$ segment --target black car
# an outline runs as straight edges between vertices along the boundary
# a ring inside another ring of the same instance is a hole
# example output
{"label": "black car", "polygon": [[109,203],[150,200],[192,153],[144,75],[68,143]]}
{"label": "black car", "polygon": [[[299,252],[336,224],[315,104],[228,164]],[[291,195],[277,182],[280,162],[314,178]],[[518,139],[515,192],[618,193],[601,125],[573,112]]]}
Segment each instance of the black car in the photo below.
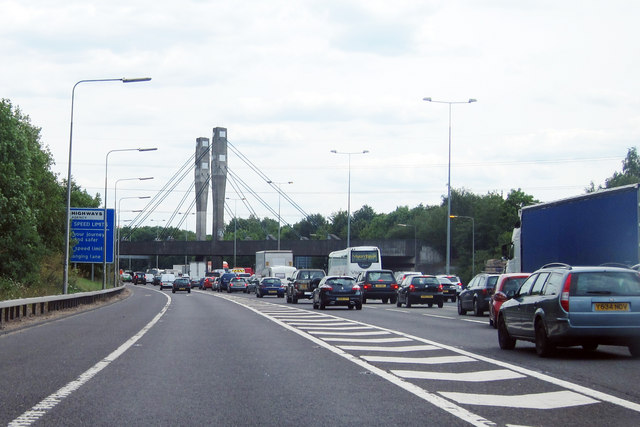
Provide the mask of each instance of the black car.
{"label": "black car", "polygon": [[132,280],[134,285],[141,284],[146,285],[146,277],[144,272],[134,272]]}
{"label": "black car", "polygon": [[357,278],[356,281],[363,291],[363,303],[370,299],[380,299],[385,304],[389,302],[396,303],[397,297],[398,284],[391,270],[368,270],[360,273]]}
{"label": "black car", "polygon": [[286,288],[286,302],[291,303],[297,303],[300,298],[312,299],[313,291],[325,274],[324,270],[318,269],[298,269],[293,274],[290,279]]}
{"label": "black car", "polygon": [[427,304],[430,308],[435,304],[441,309],[444,304],[444,298],[441,284],[437,277],[424,275],[417,276],[413,275],[405,278],[397,292],[397,299],[396,303],[397,307],[401,307],[403,303],[409,308],[414,304]]}
{"label": "black car", "polygon": [[485,311],[489,311],[489,303],[495,289],[499,274],[480,273],[473,278],[462,292],[458,295],[458,314],[463,315],[472,310],[476,316],[482,316]]}
{"label": "black car", "polygon": [[176,293],[176,291],[186,291],[190,294],[191,286],[189,278],[185,277],[179,277],[174,280],[172,284],[172,293]]}
{"label": "black car", "polygon": [[224,273],[219,277],[218,281],[218,285],[216,289],[218,292],[227,291],[228,291],[228,287],[229,283],[233,278],[237,277],[236,273]]}
{"label": "black car", "polygon": [[362,301],[363,295],[360,286],[357,285],[355,279],[350,276],[326,276],[320,280],[318,285],[314,290],[312,296],[314,309],[324,309],[328,306],[346,306],[350,309],[356,308],[358,310],[362,310]]}

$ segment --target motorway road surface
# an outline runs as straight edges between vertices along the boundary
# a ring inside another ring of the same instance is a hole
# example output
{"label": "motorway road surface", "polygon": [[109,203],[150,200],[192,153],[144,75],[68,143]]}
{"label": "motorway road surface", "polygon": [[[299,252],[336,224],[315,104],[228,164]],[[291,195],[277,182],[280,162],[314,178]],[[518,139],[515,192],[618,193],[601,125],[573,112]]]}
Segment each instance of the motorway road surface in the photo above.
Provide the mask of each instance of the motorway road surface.
{"label": "motorway road surface", "polygon": [[343,309],[313,310],[310,301],[287,305],[282,299],[202,291],[174,294],[149,286],[130,286],[131,296],[125,300],[87,312],[0,335],[0,424],[7,425],[317,425],[484,425],[515,426],[600,425],[640,426],[640,361],[631,359],[625,347],[601,347],[591,354],[576,348],[560,350],[554,358],[538,359],[532,344],[518,342],[515,351],[499,350],[495,330],[489,327],[487,317],[457,316],[455,304],[447,303],[442,309],[417,306],[407,309],[371,301],[360,311]]}

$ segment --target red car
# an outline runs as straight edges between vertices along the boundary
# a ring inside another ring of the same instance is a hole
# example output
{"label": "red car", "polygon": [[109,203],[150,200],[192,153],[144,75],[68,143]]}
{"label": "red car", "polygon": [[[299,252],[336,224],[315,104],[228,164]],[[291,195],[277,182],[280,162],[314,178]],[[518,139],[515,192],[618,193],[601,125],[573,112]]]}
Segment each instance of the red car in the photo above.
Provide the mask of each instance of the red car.
{"label": "red car", "polygon": [[203,290],[210,289],[214,290],[213,289],[213,284],[216,278],[212,276],[207,276],[209,277],[205,277],[203,283]]}
{"label": "red car", "polygon": [[530,273],[509,273],[507,274],[503,274],[498,277],[494,291],[490,299],[489,306],[489,324],[497,329],[496,316],[502,304],[502,303],[512,298],[515,293],[530,275]]}

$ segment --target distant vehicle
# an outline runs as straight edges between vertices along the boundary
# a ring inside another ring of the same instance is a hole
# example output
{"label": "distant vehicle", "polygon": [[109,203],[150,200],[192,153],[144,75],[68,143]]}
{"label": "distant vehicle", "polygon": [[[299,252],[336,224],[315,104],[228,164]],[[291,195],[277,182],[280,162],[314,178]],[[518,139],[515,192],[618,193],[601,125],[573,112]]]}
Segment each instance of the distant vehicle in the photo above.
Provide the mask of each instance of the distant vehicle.
{"label": "distant vehicle", "polygon": [[331,252],[328,259],[328,275],[341,275],[355,277],[361,272],[367,270],[378,270],[382,269],[381,257],[379,248],[372,246],[361,246],[359,247],[350,247],[342,250]]}
{"label": "distant vehicle", "polygon": [[208,289],[214,290],[213,286],[214,282],[216,279],[217,278],[213,276],[209,276],[202,279],[201,280],[202,285],[201,289],[205,290]]}
{"label": "distant vehicle", "polygon": [[146,280],[145,273],[143,272],[134,272],[133,279],[133,283],[134,285],[143,284],[143,285],[146,284]]}
{"label": "distant vehicle", "polygon": [[413,275],[405,278],[397,292],[398,295],[396,303],[397,307],[401,307],[403,303],[409,308],[415,304],[425,304],[431,307],[435,304],[440,308],[443,307],[444,299],[442,291],[442,286],[436,276],[423,275],[419,276]]}
{"label": "distant vehicle", "polygon": [[508,350],[515,348],[517,339],[534,342],[537,354],[542,357],[552,355],[556,347],[582,346],[585,351],[595,351],[599,345],[627,346],[632,357],[640,358],[640,277],[637,271],[625,268],[607,267],[575,267],[558,263],[554,263],[542,267],[530,276],[511,299],[503,303],[498,313],[498,339],[500,348]]}
{"label": "distant vehicle", "polygon": [[156,286],[160,285],[161,281],[161,274],[155,274],[154,276],[153,285]]}
{"label": "distant vehicle", "polygon": [[123,272],[121,275],[121,281],[124,282],[132,282],[133,279],[130,273],[126,272]]}
{"label": "distant vehicle", "polygon": [[368,270],[360,273],[356,279],[357,284],[360,286],[363,292],[363,303],[367,303],[367,300],[376,299],[381,299],[383,304],[390,302],[393,304],[396,303],[397,296],[398,284],[391,270]]}
{"label": "distant vehicle", "polygon": [[464,288],[464,287],[459,277],[454,275],[448,275],[444,274],[442,275],[437,275],[437,277],[442,277],[447,279],[456,285],[456,295],[459,295]]}
{"label": "distant vehicle", "polygon": [[397,284],[400,286],[406,277],[412,275],[423,275],[423,273],[421,272],[409,271],[406,271],[402,272],[397,272],[395,276]]}
{"label": "distant vehicle", "polygon": [[202,283],[204,279],[205,278],[198,279],[200,278],[195,277],[191,277],[190,280],[190,285],[192,289],[195,288],[203,289],[202,288]]}
{"label": "distant vehicle", "polygon": [[456,300],[458,286],[452,282],[448,279],[440,276],[436,276],[436,277],[442,286],[443,292],[443,297],[446,302],[447,298],[453,302],[457,301]]}
{"label": "distant vehicle", "polygon": [[276,277],[280,278],[284,283],[288,282],[295,272],[296,268],[292,266],[271,266],[273,267],[268,267],[263,270],[263,277]]}
{"label": "distant vehicle", "polygon": [[283,282],[279,278],[275,277],[265,277],[260,280],[259,284],[255,287],[256,297],[262,298],[266,295],[272,296],[276,296],[279,298],[283,298],[285,294],[285,290]]}
{"label": "distant vehicle", "polygon": [[350,309],[356,308],[358,310],[362,310],[362,292],[360,286],[357,285],[354,278],[350,276],[325,276],[320,281],[318,287],[314,289],[312,298],[313,302],[313,308],[322,310],[329,306],[346,306]]}
{"label": "distant vehicle", "polygon": [[286,302],[291,303],[297,303],[300,298],[312,299],[313,293],[313,289],[317,286],[319,282],[326,274],[323,269],[299,269],[293,273],[290,279],[286,285]]}
{"label": "distant vehicle", "polygon": [[256,275],[252,275],[248,280],[248,284],[247,291],[248,293],[255,292],[256,290],[257,285],[259,284],[260,280]]}
{"label": "distant vehicle", "polygon": [[489,307],[489,324],[495,328],[497,328],[497,324],[496,320],[497,314],[502,304],[507,300],[512,298],[524,282],[530,275],[529,273],[510,273],[506,274],[503,274],[498,277],[495,288],[490,300]]}
{"label": "distant vehicle", "polygon": [[161,290],[165,288],[171,288],[173,287],[173,283],[176,279],[174,274],[165,273],[160,275],[160,288]]}
{"label": "distant vehicle", "polygon": [[176,293],[176,291],[187,291],[189,294],[191,289],[190,280],[188,277],[179,277],[174,280],[172,284],[172,293]]}
{"label": "distant vehicle", "polygon": [[469,283],[467,287],[461,292],[458,298],[458,315],[465,315],[469,311],[473,310],[475,316],[482,316],[484,312],[489,310],[489,302],[492,295],[499,275],[498,274],[480,273],[475,276]]}
{"label": "distant vehicle", "polygon": [[255,273],[259,278],[272,276],[266,269],[270,267],[281,266],[293,267],[293,252],[290,250],[267,250],[256,252],[256,266]]}
{"label": "distant vehicle", "polygon": [[148,283],[149,283],[153,284],[154,276],[152,273],[146,273],[144,274],[145,278],[145,284]]}
{"label": "distant vehicle", "polygon": [[229,282],[234,278],[237,277],[235,273],[224,273],[219,277],[218,282],[216,289],[218,292],[227,291]]}
{"label": "distant vehicle", "polygon": [[226,289],[228,293],[234,292],[237,291],[245,292],[246,294],[246,289],[248,285],[246,278],[238,277],[233,277],[228,283]]}

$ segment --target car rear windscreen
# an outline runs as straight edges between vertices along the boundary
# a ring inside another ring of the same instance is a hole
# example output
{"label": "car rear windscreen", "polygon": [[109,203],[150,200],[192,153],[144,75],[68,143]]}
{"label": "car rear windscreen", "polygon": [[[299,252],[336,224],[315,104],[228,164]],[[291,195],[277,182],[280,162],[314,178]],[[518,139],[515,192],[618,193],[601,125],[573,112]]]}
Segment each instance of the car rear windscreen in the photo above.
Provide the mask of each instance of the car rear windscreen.
{"label": "car rear windscreen", "polygon": [[640,296],[640,277],[637,273],[631,272],[584,272],[580,273],[572,273],[571,278],[571,289],[570,294],[573,296],[594,296],[599,295]]}
{"label": "car rear windscreen", "polygon": [[390,272],[369,272],[368,275],[368,280],[372,282],[379,281],[395,282],[395,278],[394,278],[392,273]]}

